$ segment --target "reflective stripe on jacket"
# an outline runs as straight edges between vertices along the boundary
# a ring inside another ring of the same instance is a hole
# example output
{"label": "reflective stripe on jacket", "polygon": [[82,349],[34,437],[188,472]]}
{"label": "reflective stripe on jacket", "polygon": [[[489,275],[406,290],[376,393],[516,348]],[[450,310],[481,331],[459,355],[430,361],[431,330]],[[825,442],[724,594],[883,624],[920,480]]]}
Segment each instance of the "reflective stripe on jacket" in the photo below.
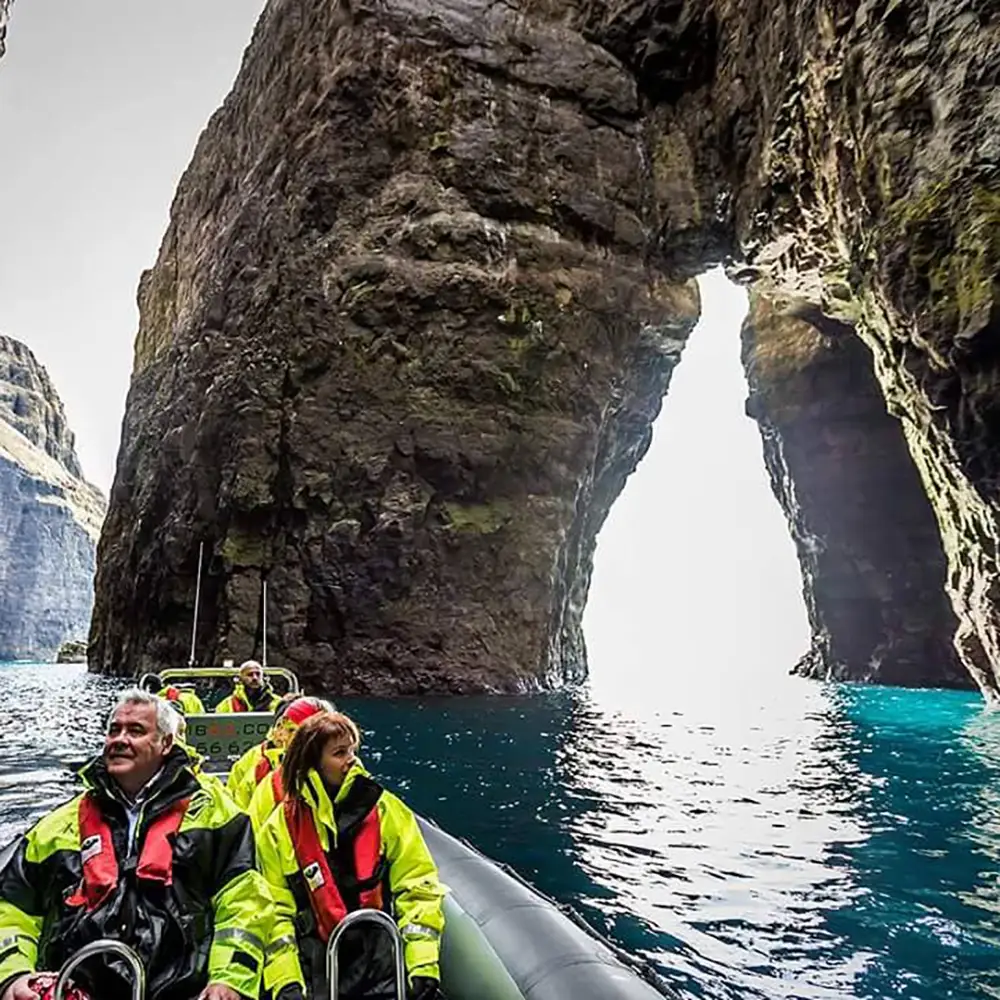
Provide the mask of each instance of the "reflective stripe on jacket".
{"label": "reflective stripe on jacket", "polygon": [[[382,853],[385,862],[387,894],[405,942],[406,967],[410,976],[417,975],[439,978],[440,935],[444,927],[443,900],[445,891],[412,811],[392,793],[382,790],[376,802]],[[297,983],[305,988],[307,972],[314,994],[325,977],[321,962],[306,962],[311,968],[303,970],[302,952],[322,955],[322,948],[306,947],[308,940],[318,941],[318,934],[299,930],[309,925],[312,914],[284,809],[274,809],[262,827],[257,840],[259,864],[274,897],[275,917],[265,970],[265,986],[276,993],[286,984]],[[305,797],[315,816],[317,834],[323,851],[337,851],[336,809],[349,797],[353,783],[361,778],[375,784],[360,764],[353,766],[332,803],[317,773],[311,771]]]}
{"label": "reflective stripe on jacket", "polygon": [[[122,876],[92,908],[73,904],[73,895],[85,891],[83,838],[81,834],[81,796],[77,796],[42,819],[0,858],[0,988],[18,975],[38,969],[56,969],[81,946],[100,937],[115,936],[134,947],[147,968],[148,1000],[191,1000],[211,981],[228,986],[245,997],[258,996],[266,940],[271,937],[274,913],[267,885],[254,867],[254,843],[248,817],[239,812],[219,783],[202,779],[182,747],[176,746],[149,787],[140,811],[136,835],[139,859],[147,858],[146,841],[159,818],[184,799],[189,800],[172,843],[169,886],[158,880]],[[119,871],[133,871],[137,859],[129,854],[127,805],[99,757],[80,772],[107,828]],[[113,967],[93,962],[93,982],[80,984],[95,996],[122,984]]]}

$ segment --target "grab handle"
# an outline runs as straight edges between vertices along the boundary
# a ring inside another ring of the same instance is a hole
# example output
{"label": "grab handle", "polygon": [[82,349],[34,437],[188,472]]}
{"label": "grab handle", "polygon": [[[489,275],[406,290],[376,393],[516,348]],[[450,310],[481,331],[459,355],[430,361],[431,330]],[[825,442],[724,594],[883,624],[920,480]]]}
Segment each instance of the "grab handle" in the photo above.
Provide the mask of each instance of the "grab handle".
{"label": "grab handle", "polygon": [[328,941],[326,957],[327,973],[330,1000],[338,1000],[339,980],[339,970],[338,953],[343,934],[348,929],[364,923],[373,924],[373,928],[389,934],[392,943],[395,986],[395,1000],[406,1000],[406,971],[403,942],[396,922],[385,912],[369,908],[362,908],[346,915],[335,928]]}
{"label": "grab handle", "polygon": [[130,968],[133,977],[132,990],[132,1000],[144,1000],[145,992],[145,970],[136,952],[129,946],[118,940],[105,938],[90,943],[84,946],[66,961],[60,970],[54,986],[53,1000],[65,1000],[64,993],[69,982],[70,974],[84,961],[97,954],[108,952],[115,953],[122,957]]}

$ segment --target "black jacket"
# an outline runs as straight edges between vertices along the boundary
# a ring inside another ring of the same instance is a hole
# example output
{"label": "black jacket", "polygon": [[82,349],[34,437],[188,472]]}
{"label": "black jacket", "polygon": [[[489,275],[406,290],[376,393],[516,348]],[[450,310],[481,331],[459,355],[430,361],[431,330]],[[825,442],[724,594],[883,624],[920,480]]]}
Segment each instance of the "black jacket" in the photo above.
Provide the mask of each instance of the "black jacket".
{"label": "black jacket", "polygon": [[[125,800],[99,757],[80,772],[110,828],[119,870],[118,887],[92,912],[66,902],[82,884],[78,796],[55,810],[0,855],[0,992],[17,976],[34,969],[56,971],[78,948],[100,937],[116,937],[135,949],[147,969],[147,1000],[191,1000],[211,981],[227,984],[244,996],[256,999],[272,912],[269,891],[255,868],[255,848],[249,820],[226,795],[219,781],[197,774],[185,749],[176,747],[144,797],[131,856],[128,850],[128,819]],[[145,835],[152,821],[181,799],[191,799],[173,843],[172,886],[137,878],[135,870]],[[125,964],[118,960],[97,958],[82,965],[78,983],[97,1000],[113,1000],[130,995]]]}

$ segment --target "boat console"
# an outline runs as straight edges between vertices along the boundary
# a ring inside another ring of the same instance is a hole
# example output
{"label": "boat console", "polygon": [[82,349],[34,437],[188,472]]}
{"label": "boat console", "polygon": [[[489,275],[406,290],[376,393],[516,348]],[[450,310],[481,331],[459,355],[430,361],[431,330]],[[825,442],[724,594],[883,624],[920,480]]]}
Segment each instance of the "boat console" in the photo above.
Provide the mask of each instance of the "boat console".
{"label": "boat console", "polygon": [[[212,773],[225,773],[242,754],[265,739],[274,721],[274,714],[269,712],[219,713],[209,711],[203,714],[186,715],[186,742],[203,757],[205,770]],[[188,666],[162,669],[157,675],[165,684],[194,690],[201,698],[204,691],[208,699],[217,702],[229,694],[233,683],[238,677],[238,669],[229,666],[217,667]],[[274,688],[280,693],[300,693],[298,677],[286,668],[268,666],[264,668],[265,677],[277,682]],[[140,685],[151,675],[140,677]]]}

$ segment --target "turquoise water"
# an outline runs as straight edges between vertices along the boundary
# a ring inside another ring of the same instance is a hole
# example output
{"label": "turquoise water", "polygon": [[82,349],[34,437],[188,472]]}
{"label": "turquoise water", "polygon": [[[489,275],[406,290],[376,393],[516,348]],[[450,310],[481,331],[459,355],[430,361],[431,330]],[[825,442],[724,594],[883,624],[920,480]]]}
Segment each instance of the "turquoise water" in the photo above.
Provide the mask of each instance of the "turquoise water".
{"label": "turquoise water", "polygon": [[[977,697],[959,692],[918,692],[822,685],[782,677],[718,689],[688,685],[663,695],[634,690],[568,693],[537,699],[344,703],[366,729],[365,762],[418,809],[498,859],[508,862],[545,892],[578,908],[598,929],[653,964],[684,998],[973,998],[1000,994],[1000,718],[984,713]],[[71,791],[64,767],[98,745],[101,714],[112,698],[112,685],[72,667],[13,665],[0,671],[0,841],[6,839]]]}

